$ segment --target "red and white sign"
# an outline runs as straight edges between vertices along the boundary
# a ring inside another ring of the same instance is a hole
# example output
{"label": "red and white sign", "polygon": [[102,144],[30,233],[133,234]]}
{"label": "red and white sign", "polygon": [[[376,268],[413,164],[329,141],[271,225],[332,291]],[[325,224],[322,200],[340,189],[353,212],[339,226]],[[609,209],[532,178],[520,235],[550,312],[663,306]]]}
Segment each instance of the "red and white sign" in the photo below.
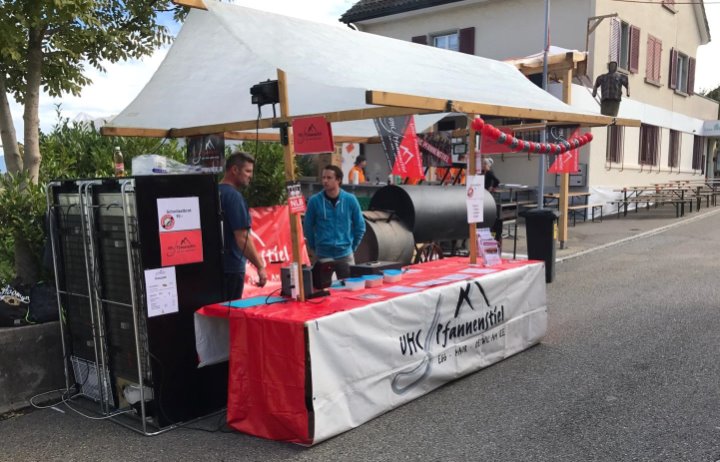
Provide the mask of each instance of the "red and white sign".
{"label": "red and white sign", "polygon": [[200,222],[199,201],[198,197],[184,197],[180,198],[157,198],[158,229],[160,242],[161,262],[162,267],[202,262],[203,258],[202,233]]}
{"label": "red and white sign", "polygon": [[[254,283],[258,280],[257,269],[251,264],[246,265],[246,278],[243,293],[243,298],[247,298],[260,295],[267,295],[274,292],[278,293],[281,286],[280,267],[290,265],[292,258],[292,243],[290,231],[290,217],[287,206],[275,206],[273,207],[251,208],[250,213],[252,220],[251,234],[256,248],[266,266],[268,281],[264,288],[259,287]],[[310,264],[309,258],[305,246],[301,247],[301,256],[303,264]],[[302,228],[297,231],[302,235]]]}
{"label": "red and white sign", "polygon": [[290,213],[304,213],[306,209],[305,198],[304,200],[299,182],[290,182],[286,185],[288,197],[288,204],[290,208]]}
{"label": "red and white sign", "polygon": [[425,179],[424,175],[421,156],[419,151],[418,142],[414,120],[412,116],[405,130],[403,139],[396,154],[395,163],[392,170],[392,174],[411,179]]}
{"label": "red and white sign", "polygon": [[[559,154],[548,170],[548,173],[554,173],[558,174],[567,173],[577,173],[579,168],[579,156],[578,149],[572,149],[572,150]],[[570,139],[578,137],[580,130],[576,129],[568,139]]]}
{"label": "red and white sign", "polygon": [[335,151],[332,132],[330,123],[321,115],[316,117],[298,118],[293,120],[292,124],[293,132],[294,149],[296,154],[314,154],[334,152]]}

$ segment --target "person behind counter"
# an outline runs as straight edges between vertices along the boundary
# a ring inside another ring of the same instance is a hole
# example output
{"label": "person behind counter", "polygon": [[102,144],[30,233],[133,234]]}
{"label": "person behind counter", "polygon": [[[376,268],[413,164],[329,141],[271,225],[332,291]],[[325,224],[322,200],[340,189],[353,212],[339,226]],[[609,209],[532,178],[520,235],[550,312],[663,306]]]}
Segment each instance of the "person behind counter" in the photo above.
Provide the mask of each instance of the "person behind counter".
{"label": "person behind counter", "polygon": [[491,192],[495,192],[500,183],[499,179],[497,178],[492,170],[493,160],[489,158],[484,158],[482,164],[482,173],[484,176],[484,183],[485,189]]}
{"label": "person behind counter", "polygon": [[257,269],[259,279],[257,283],[261,287],[267,283],[267,275],[264,263],[257,251],[250,235],[252,223],[247,204],[242,194],[238,189],[247,187],[252,179],[255,161],[252,155],[237,150],[226,159],[225,174],[219,185],[221,207],[223,214],[223,225],[225,253],[223,262],[224,270],[224,300],[233,300],[241,298],[244,286],[246,262],[248,258]]}
{"label": "person behind counter", "polygon": [[354,265],[354,252],[358,247],[365,232],[365,224],[359,203],[356,197],[340,188],[343,176],[342,170],[337,166],[329,165],[322,170],[322,181],[323,191],[315,194],[309,199],[303,225],[307,246],[313,254],[316,261],[322,263],[329,262],[340,263],[334,267],[336,274],[339,279],[349,277],[349,265]]}
{"label": "person behind counter", "polygon": [[349,173],[349,182],[352,184],[362,184],[366,182],[365,169],[367,162],[365,156],[361,154],[362,155],[358,155],[355,161],[355,165],[351,169]]}

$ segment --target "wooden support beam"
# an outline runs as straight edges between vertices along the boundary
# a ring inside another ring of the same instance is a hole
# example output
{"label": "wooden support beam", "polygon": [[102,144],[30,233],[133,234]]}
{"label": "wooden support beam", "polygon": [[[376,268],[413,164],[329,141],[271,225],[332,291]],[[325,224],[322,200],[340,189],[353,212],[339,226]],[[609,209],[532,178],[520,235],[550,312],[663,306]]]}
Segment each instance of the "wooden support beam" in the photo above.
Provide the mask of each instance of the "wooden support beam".
{"label": "wooden support beam", "polygon": [[[560,248],[564,250],[568,235],[568,224],[569,186],[569,174],[564,172],[561,176],[560,195],[558,207],[560,212],[559,223],[559,228],[558,239],[560,243]],[[572,70],[568,70],[563,79],[563,86],[562,101],[569,105],[572,103]]]}
{"label": "wooden support beam", "polygon": [[[258,140],[262,142],[280,142],[280,135],[277,133],[264,133],[244,132],[225,132],[223,137],[227,140],[250,141]],[[361,137],[339,136],[335,136],[333,139],[334,143],[371,143],[373,142],[378,143],[380,142],[378,137]]]}
{"label": "wooden support beam", "polygon": [[[290,216],[292,251],[292,261],[297,264],[298,298],[299,302],[305,300],[303,271],[301,253],[301,246],[304,245],[304,236],[300,235],[302,228],[300,221],[301,217],[299,213],[293,213],[289,211]],[[287,130],[288,142],[283,146],[285,174],[287,181],[295,181],[295,174],[294,151],[292,131],[292,127],[288,125]],[[288,121],[290,113],[286,73],[282,69],[277,70],[281,116]]]}
{"label": "wooden support beam", "polygon": [[172,129],[170,135],[172,137],[183,137],[211,133],[215,133],[233,131],[242,131],[272,128],[275,123],[291,122],[293,118],[324,116],[330,123],[372,119],[382,117],[390,117],[415,114],[424,114],[438,111],[422,110],[419,111],[414,108],[381,107],[322,113],[299,115],[295,115],[291,118],[282,116],[275,119],[269,118],[249,121],[233,122],[202,126],[190,127],[179,129]]}
{"label": "wooden support beam", "polygon": [[[472,124],[470,124],[469,132],[468,155],[468,175],[466,179],[466,183],[470,181],[473,176],[476,175],[476,149],[477,145],[476,140],[476,131],[472,128]],[[477,223],[470,223],[469,230],[470,264],[477,264],[478,249],[477,242]],[[470,115],[471,120],[476,116]],[[483,195],[485,192],[483,189]]]}
{"label": "wooden support beam", "polygon": [[208,9],[202,0],[172,0],[173,3],[177,5],[192,8],[204,10]]}
{"label": "wooden support beam", "polygon": [[366,102],[370,104],[397,107],[413,107],[418,109],[442,112],[459,112],[469,114],[489,115],[502,117],[569,122],[589,126],[601,126],[613,124],[616,119],[602,115],[580,114],[523,108],[458,101],[452,101],[440,99],[394,93],[375,91],[366,91]]}
{"label": "wooden support beam", "polygon": [[165,138],[169,136],[169,130],[163,129],[149,129],[126,127],[118,127],[104,126],[100,128],[100,133],[104,136],[115,136],[136,137],[159,138]]}

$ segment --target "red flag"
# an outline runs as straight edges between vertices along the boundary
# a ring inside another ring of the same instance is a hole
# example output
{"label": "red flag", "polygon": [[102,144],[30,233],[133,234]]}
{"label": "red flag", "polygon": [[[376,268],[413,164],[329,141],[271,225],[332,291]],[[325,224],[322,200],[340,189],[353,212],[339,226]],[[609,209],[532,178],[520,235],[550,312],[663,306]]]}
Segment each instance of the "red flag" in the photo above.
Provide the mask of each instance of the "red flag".
{"label": "red flag", "polygon": [[411,118],[406,128],[403,139],[398,149],[396,156],[395,163],[392,170],[392,174],[400,176],[404,178],[417,179],[425,179],[423,171],[422,160],[419,150],[417,136],[415,128],[414,118]]}
{"label": "red flag", "polygon": [[[558,174],[565,173],[577,173],[579,169],[579,154],[577,148],[558,155],[557,155],[555,160],[548,170],[548,173],[554,173]],[[580,129],[578,127],[568,139],[571,139],[579,136]]]}

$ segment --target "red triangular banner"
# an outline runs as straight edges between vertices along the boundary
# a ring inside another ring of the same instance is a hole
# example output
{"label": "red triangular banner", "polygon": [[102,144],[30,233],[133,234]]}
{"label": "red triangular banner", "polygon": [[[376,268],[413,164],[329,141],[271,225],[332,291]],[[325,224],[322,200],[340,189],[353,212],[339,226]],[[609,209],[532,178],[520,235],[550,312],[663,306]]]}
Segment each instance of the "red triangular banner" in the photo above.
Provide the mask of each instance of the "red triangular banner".
{"label": "red triangular banner", "polygon": [[[577,173],[579,170],[579,156],[578,149],[572,149],[572,150],[562,153],[556,156],[556,160],[552,164],[548,170],[548,173],[554,173],[558,174],[567,173]],[[580,129],[578,127],[568,139],[575,138],[579,136]]]}
{"label": "red triangular banner", "polygon": [[415,127],[414,118],[411,118],[406,128],[403,139],[396,154],[395,163],[392,170],[392,174],[405,178],[414,179],[425,179],[423,171],[422,160],[419,150],[416,131]]}

